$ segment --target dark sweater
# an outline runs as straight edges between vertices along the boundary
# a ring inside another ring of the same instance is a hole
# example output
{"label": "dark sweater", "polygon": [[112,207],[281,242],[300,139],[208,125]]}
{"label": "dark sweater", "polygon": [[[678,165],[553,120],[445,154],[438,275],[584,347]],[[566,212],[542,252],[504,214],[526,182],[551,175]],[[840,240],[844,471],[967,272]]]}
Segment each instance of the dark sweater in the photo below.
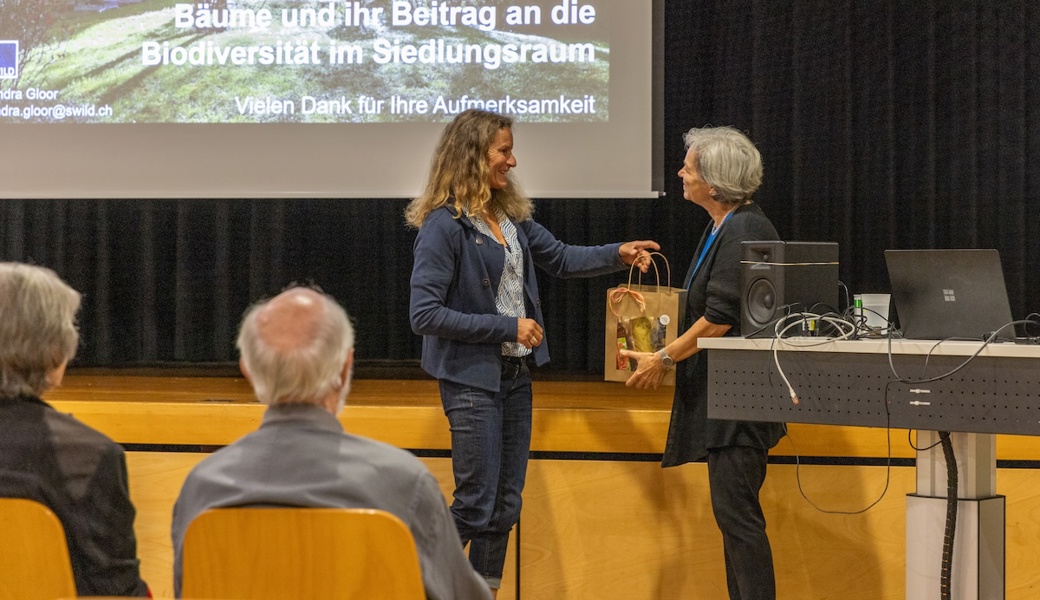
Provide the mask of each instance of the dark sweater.
{"label": "dark sweater", "polygon": [[27,396],[0,398],[0,496],[29,498],[48,505],[57,515],[65,530],[77,592],[80,596],[147,596],[149,590],[140,577],[133,526],[136,511],[130,501],[125,456],[121,446],[70,416],[58,412],[38,398]]}

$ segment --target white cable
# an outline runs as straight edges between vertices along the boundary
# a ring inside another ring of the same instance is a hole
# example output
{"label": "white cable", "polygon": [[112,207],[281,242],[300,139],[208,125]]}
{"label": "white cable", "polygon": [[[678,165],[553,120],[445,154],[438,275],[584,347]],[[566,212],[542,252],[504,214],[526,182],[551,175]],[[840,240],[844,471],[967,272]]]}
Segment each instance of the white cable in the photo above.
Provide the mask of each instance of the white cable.
{"label": "white cable", "polygon": [[[775,336],[772,347],[774,362],[780,376],[788,389],[793,403],[798,405],[800,400],[796,391],[781,367],[779,359],[779,350],[781,345],[796,347],[811,347],[818,346],[849,338],[856,334],[857,326],[847,320],[832,316],[812,313],[792,313],[777,321],[774,328]],[[816,338],[798,338],[797,342],[790,338],[783,337],[791,329],[800,325],[804,327],[809,321],[828,323],[841,333],[838,337]],[[787,324],[783,325],[786,321],[793,321]]]}

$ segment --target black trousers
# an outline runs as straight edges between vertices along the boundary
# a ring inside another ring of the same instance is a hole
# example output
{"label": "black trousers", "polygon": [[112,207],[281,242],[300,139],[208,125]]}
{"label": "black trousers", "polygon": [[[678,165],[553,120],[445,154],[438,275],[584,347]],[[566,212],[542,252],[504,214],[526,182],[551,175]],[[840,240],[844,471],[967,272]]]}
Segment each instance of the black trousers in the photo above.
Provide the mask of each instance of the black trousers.
{"label": "black trousers", "polygon": [[770,544],[766,532],[766,524],[759,499],[759,494],[766,475],[768,451],[747,447],[728,447],[709,450],[708,471],[713,512],[718,526],[723,536],[727,582],[730,600],[776,600],[774,571]]}

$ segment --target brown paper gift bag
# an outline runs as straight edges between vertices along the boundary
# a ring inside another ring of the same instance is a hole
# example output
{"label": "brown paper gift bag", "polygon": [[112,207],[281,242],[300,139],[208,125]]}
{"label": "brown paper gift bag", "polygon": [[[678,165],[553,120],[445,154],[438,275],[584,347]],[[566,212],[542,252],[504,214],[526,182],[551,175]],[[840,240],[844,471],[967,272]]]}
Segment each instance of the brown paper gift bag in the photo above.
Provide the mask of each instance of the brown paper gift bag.
{"label": "brown paper gift bag", "polygon": [[[609,289],[606,296],[604,377],[605,381],[626,382],[636,368],[635,362],[619,354],[620,349],[655,352],[677,338],[681,313],[685,308],[687,290],[670,287],[670,267],[666,258],[661,253],[651,253],[656,285],[646,285],[642,284],[642,273],[631,266],[627,284]],[[667,372],[661,384],[675,386],[675,373],[674,369]],[[658,257],[663,261],[666,269],[663,283],[657,261]],[[632,283],[633,273],[639,273],[637,283]]]}

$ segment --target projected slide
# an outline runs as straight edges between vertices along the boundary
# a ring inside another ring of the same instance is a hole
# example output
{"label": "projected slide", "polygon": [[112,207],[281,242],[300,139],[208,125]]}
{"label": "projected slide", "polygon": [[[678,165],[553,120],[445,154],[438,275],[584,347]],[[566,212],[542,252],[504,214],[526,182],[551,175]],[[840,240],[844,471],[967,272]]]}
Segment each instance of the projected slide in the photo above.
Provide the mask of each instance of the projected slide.
{"label": "projected slide", "polygon": [[1,0],[0,5],[0,123],[124,123],[175,124],[214,123],[344,123],[445,122],[466,108],[483,108],[533,123],[600,123],[609,121],[611,59],[610,1],[604,0],[213,0],[204,3],[165,0]]}

